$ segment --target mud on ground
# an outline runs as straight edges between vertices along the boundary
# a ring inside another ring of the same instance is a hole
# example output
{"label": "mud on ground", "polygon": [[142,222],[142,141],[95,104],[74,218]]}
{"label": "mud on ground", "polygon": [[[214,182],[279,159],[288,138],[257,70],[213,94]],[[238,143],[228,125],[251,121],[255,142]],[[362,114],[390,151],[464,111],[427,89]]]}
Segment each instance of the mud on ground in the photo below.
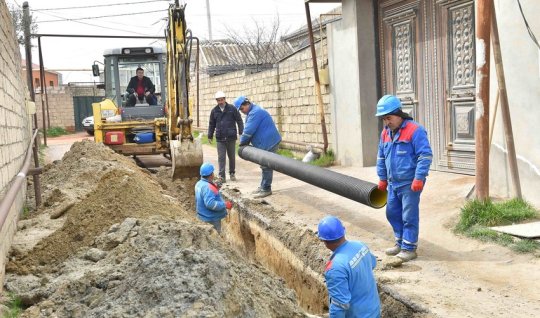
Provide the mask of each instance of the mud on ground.
{"label": "mud on ground", "polygon": [[[43,174],[44,204],[19,228],[6,270],[5,289],[19,295],[27,308],[21,317],[81,316],[96,317],[179,317],[304,317],[305,315],[296,302],[294,292],[286,287],[283,281],[260,266],[241,257],[209,226],[196,220],[193,211],[193,180],[169,182],[159,181],[167,171],[159,171],[156,179],[130,161],[99,144],[84,141],[75,143],[62,160],[47,166]],[[37,234],[39,226],[45,226],[48,236]],[[56,223],[51,227],[45,220]]]}

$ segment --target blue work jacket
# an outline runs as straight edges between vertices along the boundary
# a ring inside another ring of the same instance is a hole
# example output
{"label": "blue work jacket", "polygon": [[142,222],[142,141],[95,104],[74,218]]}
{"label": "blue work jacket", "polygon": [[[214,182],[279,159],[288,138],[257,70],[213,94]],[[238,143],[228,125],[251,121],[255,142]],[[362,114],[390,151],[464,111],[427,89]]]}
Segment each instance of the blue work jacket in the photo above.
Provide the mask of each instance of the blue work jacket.
{"label": "blue work jacket", "polygon": [[330,300],[329,310],[330,318],[373,318],[380,317],[380,301],[376,282],[373,274],[373,270],[376,266],[376,259],[364,243],[357,241],[346,241],[335,250],[327,264],[325,271],[325,278]]}
{"label": "blue work jacket", "polygon": [[221,219],[225,217],[227,213],[225,203],[220,194],[218,189],[216,185],[208,181],[207,179],[202,178],[195,184],[195,190],[196,206],[197,214],[200,220],[205,221],[216,221]]}
{"label": "blue work jacket", "polygon": [[246,116],[244,131],[240,138],[240,144],[247,144],[249,141],[254,147],[268,151],[273,148],[281,142],[281,137],[271,116],[266,110],[255,104],[251,104],[250,109]]}
{"label": "blue work jacket", "polygon": [[387,180],[395,188],[410,184],[416,179],[424,181],[427,177],[432,160],[432,150],[429,143],[425,129],[418,123],[407,118],[395,134],[387,127],[383,129],[378,147],[377,164],[377,174],[381,180]]}

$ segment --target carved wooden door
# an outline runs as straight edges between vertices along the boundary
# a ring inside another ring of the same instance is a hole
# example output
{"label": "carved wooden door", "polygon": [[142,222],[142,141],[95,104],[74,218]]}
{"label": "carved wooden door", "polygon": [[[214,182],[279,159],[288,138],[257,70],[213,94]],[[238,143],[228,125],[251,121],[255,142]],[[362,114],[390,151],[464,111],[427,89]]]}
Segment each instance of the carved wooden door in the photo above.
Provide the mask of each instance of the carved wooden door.
{"label": "carved wooden door", "polygon": [[437,162],[438,170],[453,171],[464,173],[474,173],[475,161],[474,155],[475,147],[475,44],[474,1],[470,0],[437,0],[432,4],[435,10],[434,23],[435,27],[434,34],[436,40],[434,44],[435,60],[439,66],[435,70],[437,77],[435,93],[437,102],[441,107],[436,109],[435,124],[441,131],[438,137]]}
{"label": "carved wooden door", "polygon": [[409,112],[415,120],[425,126],[434,152],[434,160],[431,169],[464,173],[474,173],[475,74],[474,0],[380,0],[379,5],[379,29],[382,89],[384,94],[389,93],[395,94],[401,99],[404,111]]}

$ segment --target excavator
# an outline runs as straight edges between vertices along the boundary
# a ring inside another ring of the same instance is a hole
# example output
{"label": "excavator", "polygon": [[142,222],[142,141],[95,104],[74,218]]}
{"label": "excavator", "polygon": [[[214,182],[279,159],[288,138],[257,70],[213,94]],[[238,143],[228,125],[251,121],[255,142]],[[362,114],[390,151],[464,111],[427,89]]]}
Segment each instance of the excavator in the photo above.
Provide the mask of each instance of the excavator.
{"label": "excavator", "polygon": [[[128,47],[106,50],[104,54],[104,85],[106,97],[103,101],[92,104],[94,120],[94,138],[96,142],[104,143],[116,152],[128,156],[163,154],[172,161],[172,179],[195,177],[199,176],[199,168],[203,161],[202,147],[199,140],[193,137],[191,111],[191,106],[188,98],[191,37],[190,31],[186,29],[185,12],[185,5],[180,6],[177,0],[168,7],[168,27],[166,31],[166,52],[160,47]],[[137,68],[142,68],[154,84],[157,105],[137,102],[134,106],[128,105],[127,83]],[[95,64],[91,67],[95,75],[99,75],[99,66]]]}

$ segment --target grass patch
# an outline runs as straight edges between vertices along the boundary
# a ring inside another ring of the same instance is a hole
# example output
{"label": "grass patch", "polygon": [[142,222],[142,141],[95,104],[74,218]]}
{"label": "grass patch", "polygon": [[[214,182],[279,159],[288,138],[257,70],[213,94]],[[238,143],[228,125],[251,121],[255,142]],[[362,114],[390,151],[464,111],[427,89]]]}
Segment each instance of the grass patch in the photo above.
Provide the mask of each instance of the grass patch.
{"label": "grass patch", "polygon": [[512,250],[519,253],[532,253],[539,249],[540,249],[540,243],[537,242],[532,240],[526,239],[521,239],[523,240],[519,240],[512,246]]}
{"label": "grass patch", "polygon": [[508,201],[495,203],[490,200],[484,201],[474,200],[467,202],[461,210],[460,220],[454,228],[455,232],[486,242],[492,242],[504,246],[508,246],[513,250],[520,253],[530,253],[535,251],[540,247],[540,243],[527,239],[516,239],[512,236],[489,229],[490,226],[508,225],[537,217],[538,213],[530,204],[523,200],[517,199],[513,199]]}
{"label": "grass patch", "polygon": [[335,158],[334,154],[332,150],[328,150],[326,154],[322,153],[320,157],[315,160],[311,162],[309,162],[309,164],[321,167],[327,167],[332,166],[335,160]]}
{"label": "grass patch", "polygon": [[216,147],[216,143],[215,138],[211,144],[208,142],[208,138],[207,135],[202,132],[196,131],[193,132],[194,138],[198,138],[202,133],[202,137],[200,139],[202,144],[210,145],[211,146]]}
{"label": "grass patch", "polygon": [[63,128],[61,127],[50,127],[47,131],[47,137],[58,137],[58,136],[70,134],[70,133]]}
{"label": "grass patch", "polygon": [[8,302],[4,305],[6,305],[8,309],[7,311],[3,313],[3,317],[6,318],[15,318],[19,316],[22,312],[23,310],[22,303],[19,297],[15,296],[12,292],[7,294]]}
{"label": "grass patch", "polygon": [[296,159],[295,155],[294,154],[291,150],[287,149],[279,148],[276,153],[284,157]]}

